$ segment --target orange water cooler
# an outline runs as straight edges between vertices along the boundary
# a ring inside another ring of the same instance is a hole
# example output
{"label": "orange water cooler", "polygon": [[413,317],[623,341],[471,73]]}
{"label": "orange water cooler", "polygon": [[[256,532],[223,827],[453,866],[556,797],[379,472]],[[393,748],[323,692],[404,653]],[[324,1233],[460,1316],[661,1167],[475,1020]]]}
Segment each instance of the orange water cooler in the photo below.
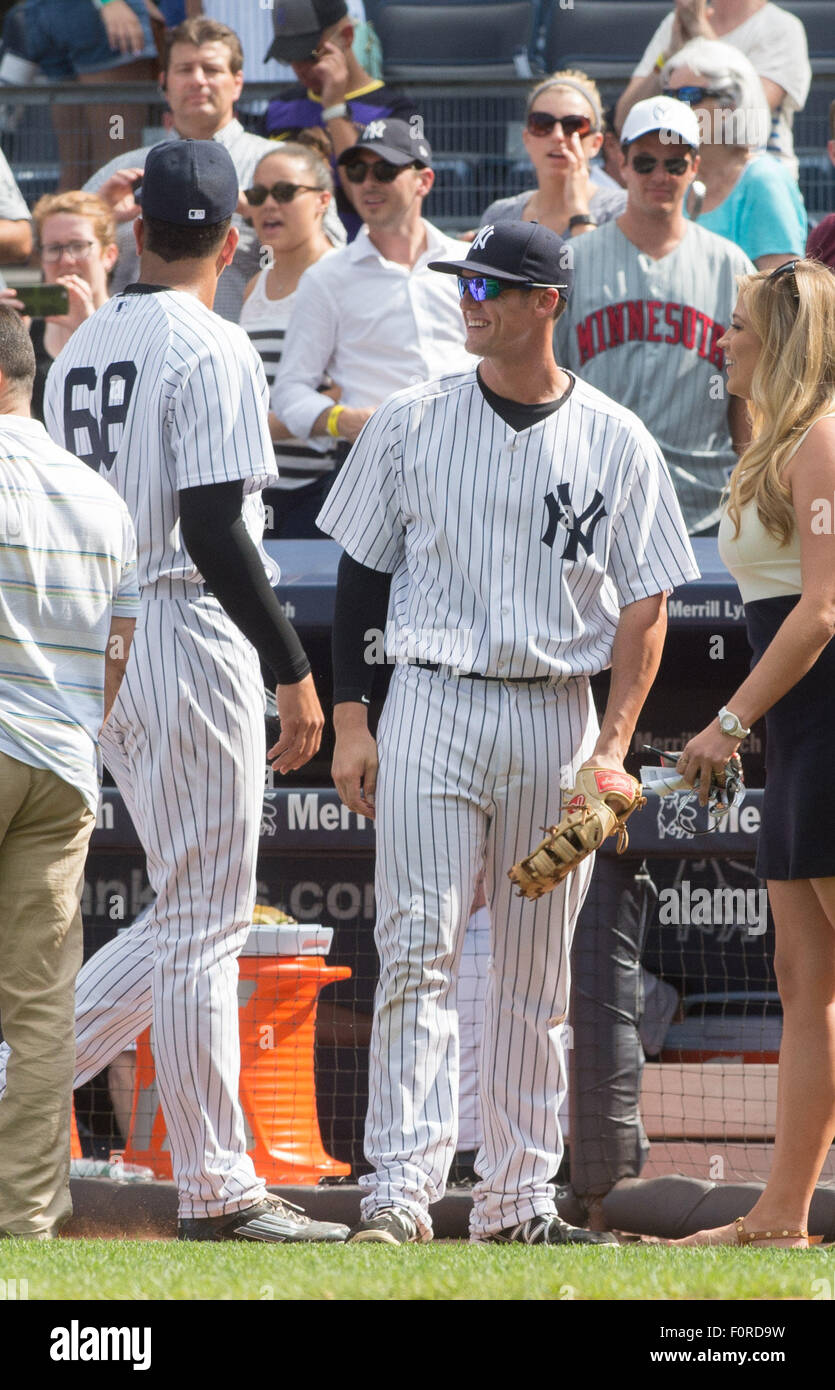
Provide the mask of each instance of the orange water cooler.
{"label": "orange water cooler", "polygon": [[[258,1174],[271,1184],[315,1184],[320,1178],[347,1175],[351,1168],[329,1156],[323,1148],[318,1121],[314,1073],[314,1043],[318,994],[327,985],[350,976],[350,968],[328,966],[324,958],[332,941],[332,928],[313,926],[254,926],[239,960],[239,1004],[241,1055],[240,1096],[247,1133],[247,1148]],[[156,1087],[151,1032],[148,1028],[138,1039],[133,1105],[125,1162],[146,1165],[160,1178],[172,1178],[170,1146]]]}

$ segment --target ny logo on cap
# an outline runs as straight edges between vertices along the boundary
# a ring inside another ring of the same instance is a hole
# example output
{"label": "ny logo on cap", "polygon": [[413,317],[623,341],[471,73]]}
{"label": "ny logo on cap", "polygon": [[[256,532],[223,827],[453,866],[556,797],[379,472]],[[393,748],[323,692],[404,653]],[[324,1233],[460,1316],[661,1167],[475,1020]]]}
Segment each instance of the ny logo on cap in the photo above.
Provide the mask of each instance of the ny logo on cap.
{"label": "ny logo on cap", "polygon": [[201,208],[190,208],[188,211],[189,220],[205,220],[206,214],[206,210]]}
{"label": "ny logo on cap", "polygon": [[386,130],[386,123],[382,120],[373,120],[364,129],[362,137],[364,141],[383,138]]}
{"label": "ny logo on cap", "polygon": [[495,229],[493,225],[487,225],[479,230],[472,242],[471,246],[471,250],[475,251],[484,249],[487,241],[494,233]]}

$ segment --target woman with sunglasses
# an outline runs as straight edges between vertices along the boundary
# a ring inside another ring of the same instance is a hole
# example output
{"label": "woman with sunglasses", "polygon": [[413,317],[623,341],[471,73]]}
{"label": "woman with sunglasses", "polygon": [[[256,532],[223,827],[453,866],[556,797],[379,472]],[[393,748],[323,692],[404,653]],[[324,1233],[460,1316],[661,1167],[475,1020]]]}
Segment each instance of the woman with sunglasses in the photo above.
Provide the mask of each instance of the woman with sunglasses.
{"label": "woman with sunglasses", "polygon": [[[78,327],[109,299],[109,277],[118,258],[115,222],[109,207],[93,194],[81,190],[41,196],[33,210],[43,282],[48,285],[61,285],[68,291],[69,307],[65,314],[29,320],[29,332],[35,352],[36,372],[31,405],[33,418],[43,421],[43,400],[46,377],[53,362]],[[21,311],[23,307],[12,288],[0,291],[0,300]]]}
{"label": "woman with sunglasses", "polygon": [[523,142],[536,172],[537,189],[492,202],[481,218],[481,226],[504,220],[536,221],[565,237],[581,235],[622,214],[627,197],[623,190],[594,183],[590,163],[603,144],[603,116],[601,98],[595,83],[582,71],[566,70],[557,72],[533,89],[528,100]]}
{"label": "woman with sunglasses", "polygon": [[[330,170],[318,151],[311,144],[283,143],[256,165],[252,187],[245,191],[251,218],[262,248],[268,248],[268,264],[247,284],[240,321],[262,358],[270,389],[276,376],[298,282],[305,270],[334,249],[323,228],[323,219],[334,189]],[[272,527],[267,529],[273,537],[296,538],[320,536],[313,522],[330,485],[340,456],[337,445],[295,439],[272,411],[269,420],[280,480],[277,488],[268,490],[264,499],[272,511]],[[335,400],[339,395],[329,382],[322,389],[330,388]]]}
{"label": "woman with sunglasses", "polygon": [[729,392],[748,401],[753,437],[733,472],[719,535],[720,554],[740,587],[755,665],[709,726],[688,742],[676,766],[706,804],[711,773],[721,773],[756,721],[766,715],[766,780],[756,873],[766,879],[776,933],[775,971],[784,1011],[773,1166],[767,1185],[746,1217],[673,1243],[686,1245],[754,1243],[805,1248],[810,1200],[835,1133],[835,748],[832,693],[835,682],[835,547],[830,502],[835,494],[835,276],[818,262],[800,259],[770,273],[743,278],[731,324],[722,339]]}
{"label": "woman with sunglasses", "polygon": [[803,199],[787,165],[762,149],[768,138],[771,119],[762,84],[749,60],[736,47],[706,38],[693,39],[669,59],[661,72],[664,95],[687,102],[698,114],[702,139],[700,177],[705,195],[694,185],[685,203],[685,214],[740,246],[761,271],[784,264],[789,256],[803,256],[808,224]]}

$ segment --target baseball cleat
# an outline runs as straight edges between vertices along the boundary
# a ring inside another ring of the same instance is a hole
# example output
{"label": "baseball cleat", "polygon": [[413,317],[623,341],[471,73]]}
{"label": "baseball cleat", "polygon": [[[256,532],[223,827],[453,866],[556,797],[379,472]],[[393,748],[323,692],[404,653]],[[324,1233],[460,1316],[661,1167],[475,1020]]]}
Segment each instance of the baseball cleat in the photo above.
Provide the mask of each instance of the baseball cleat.
{"label": "baseball cleat", "polygon": [[408,1243],[424,1243],[432,1237],[422,1235],[413,1217],[404,1207],[382,1209],[371,1218],[360,1222],[351,1232],[348,1238],[349,1242],[374,1242],[398,1245]]}
{"label": "baseball cleat", "polygon": [[495,1235],[478,1238],[482,1241],[493,1243],[513,1243],[555,1245],[601,1245],[618,1247],[619,1243],[613,1234],[606,1232],[596,1232],[572,1226],[555,1214],[534,1217],[518,1225],[506,1228]]}
{"label": "baseball cleat", "polygon": [[250,1240],[277,1243],[315,1242],[334,1243],[346,1241],[350,1230],[346,1225],[312,1220],[300,1207],[271,1195],[263,1201],[240,1211],[215,1217],[181,1219],[178,1223],[178,1240],[190,1241]]}

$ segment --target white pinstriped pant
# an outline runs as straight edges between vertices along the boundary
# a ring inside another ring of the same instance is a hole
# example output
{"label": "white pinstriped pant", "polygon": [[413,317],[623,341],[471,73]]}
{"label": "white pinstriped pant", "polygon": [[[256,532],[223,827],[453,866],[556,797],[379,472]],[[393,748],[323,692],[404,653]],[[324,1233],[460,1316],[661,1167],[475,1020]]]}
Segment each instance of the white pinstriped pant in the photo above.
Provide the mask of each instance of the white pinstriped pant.
{"label": "white pinstriped pant", "polygon": [[265,744],[263,685],[256,653],[213,597],[153,598],[145,595],[125,678],[102,742],[103,753],[146,851],[148,875],[156,900],[130,927],[96,953],[81,970],[76,985],[76,1087],[95,1075],[152,1023],[157,1081],[169,1136],[181,1218],[215,1215],[260,1201],[266,1190],[247,1154],[243,1119],[238,1100],[239,1066],[237,955],[247,937],[255,895],[255,871],[264,784]]}
{"label": "white pinstriped pant", "polygon": [[473,893],[483,865],[491,928],[491,950],[480,1071],[480,1092],[484,1137],[475,1165],[481,1180],[474,1190],[471,1233],[480,1237],[554,1209],[553,1177],[563,1150],[557,1115],[566,1085],[561,1045],[551,1020],[564,1016],[568,1007],[570,938],[589,883],[593,859],[586,860],[562,886],[533,904],[517,897],[506,870],[541,838],[541,827],[560,818],[560,771],[566,779],[591,755],[598,727],[588,681],[574,678],[563,686],[462,680],[418,668],[397,666],[377,732],[381,767],[377,789],[376,938],[381,977],[375,1001],[365,1153],[375,1172],[362,1178],[364,1219],[389,1204],[408,1207],[424,1232],[432,1231],[428,1206],[443,1195],[457,1136],[458,1054],[457,1017],[451,995]]}

